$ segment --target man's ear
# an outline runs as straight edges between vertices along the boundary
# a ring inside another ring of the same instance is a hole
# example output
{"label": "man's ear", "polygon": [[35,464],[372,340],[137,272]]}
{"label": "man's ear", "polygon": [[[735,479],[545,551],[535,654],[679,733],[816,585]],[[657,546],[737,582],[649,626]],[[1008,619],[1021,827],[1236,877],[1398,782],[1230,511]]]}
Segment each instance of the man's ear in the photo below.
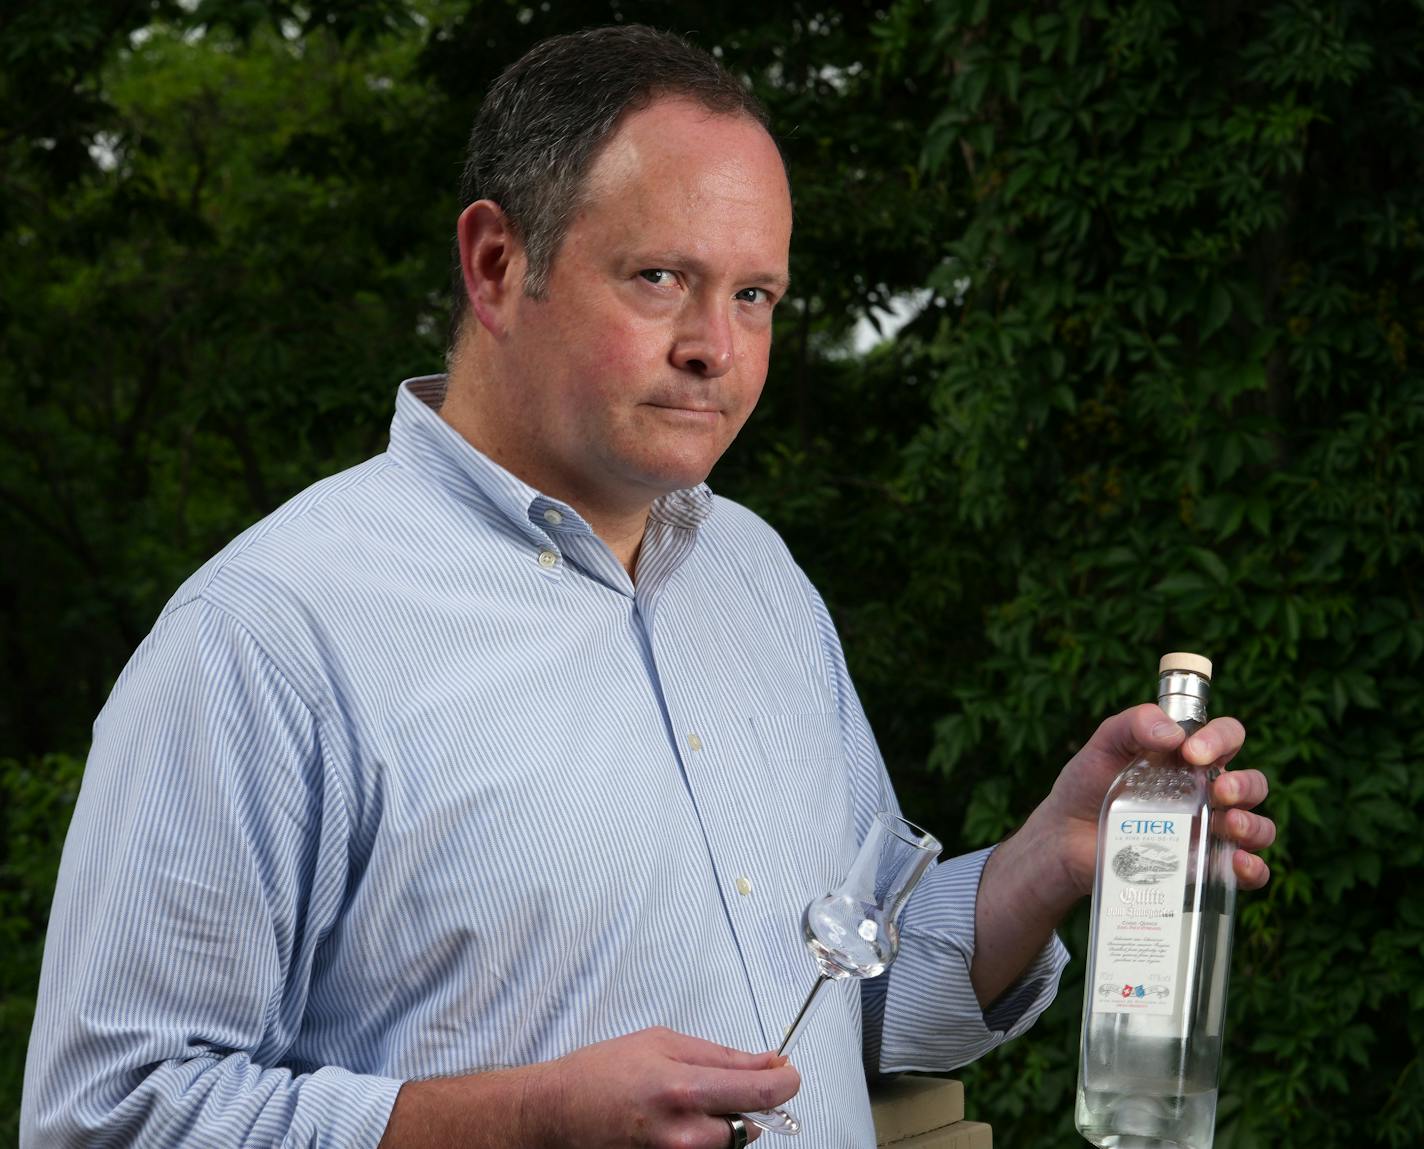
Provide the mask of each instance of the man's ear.
{"label": "man's ear", "polygon": [[523,283],[526,265],[523,247],[502,208],[488,199],[475,202],[464,210],[458,220],[457,234],[463,279],[470,310],[480,323],[497,338],[502,338],[508,331],[511,307],[523,293]]}

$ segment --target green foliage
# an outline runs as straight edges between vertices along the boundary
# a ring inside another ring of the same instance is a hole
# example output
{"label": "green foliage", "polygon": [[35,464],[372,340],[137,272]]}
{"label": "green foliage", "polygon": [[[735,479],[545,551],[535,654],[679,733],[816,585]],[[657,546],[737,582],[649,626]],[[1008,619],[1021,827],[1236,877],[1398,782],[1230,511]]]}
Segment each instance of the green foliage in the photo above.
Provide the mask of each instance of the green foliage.
{"label": "green foliage", "polygon": [[[82,760],[66,755],[52,754],[30,760],[0,759],[0,889],[0,951],[7,955],[0,965],[0,1081],[16,1093],[23,1074],[25,1050],[32,1024],[35,987],[38,983],[47,916],[64,840],[83,769]],[[0,1142],[13,1145],[18,1139],[18,1097],[9,1097],[0,1114]]]}
{"label": "green foliage", "polygon": [[[746,74],[773,109],[796,194],[793,278],[762,406],[713,481],[774,521],[833,606],[860,689],[910,814],[970,846],[993,841],[1023,817],[1099,719],[1149,695],[1158,653],[1199,648],[1217,662],[1216,712],[1239,714],[1251,733],[1243,760],[1268,772],[1280,834],[1269,890],[1241,899],[1219,1146],[1411,1146],[1424,1142],[1424,870],[1421,551],[1424,540],[1424,165],[1423,8],[1406,0],[1232,2],[908,0],[830,5],[777,0],[752,13],[681,4],[674,22]],[[49,749],[80,751],[110,682],[168,593],[205,555],[293,490],[380,447],[396,380],[440,367],[454,174],[478,95],[500,67],[542,35],[610,20],[674,21],[658,2],[527,5],[499,0],[206,0],[199,4],[30,4],[0,26],[0,330],[5,452],[0,457],[0,524],[22,562],[0,564],[0,752],[15,756],[4,768],[6,972],[0,1082],[17,1082],[49,886],[79,766]],[[970,1106],[1006,1147],[1070,1144],[1082,970],[1075,962],[1058,1000],[1031,1036],[967,1071]],[[851,345],[855,320],[910,298],[915,318],[865,355]],[[1082,914],[1064,926],[1074,954],[1086,948]]]}
{"label": "green foliage", "polygon": [[[410,74],[422,45],[411,36],[343,40],[323,26],[302,39],[259,25],[242,40],[219,25],[201,35],[161,22],[114,44],[90,121],[70,126],[71,138],[27,141],[9,156],[14,196],[0,269],[6,354],[0,366],[0,395],[7,411],[0,488],[6,521],[21,532],[27,563],[0,573],[8,697],[26,700],[0,712],[6,745],[28,752],[83,744],[84,730],[123,660],[178,582],[208,553],[294,490],[379,448],[394,380],[412,363],[437,362],[443,334],[443,246],[419,243],[443,207],[419,181],[386,182],[397,149],[420,163],[430,95]],[[86,171],[58,176],[46,165],[52,152],[76,147],[91,155]]]}
{"label": "green foliage", "polygon": [[[843,383],[844,417],[912,377],[920,400],[880,427],[897,445],[868,475],[889,496],[860,500],[843,484],[801,552],[830,590],[860,685],[896,773],[931,822],[960,829],[966,844],[990,843],[1023,816],[1100,717],[1150,695],[1156,654],[1198,648],[1217,660],[1216,712],[1239,714],[1251,732],[1245,759],[1271,776],[1280,834],[1269,891],[1243,897],[1219,1143],[1241,1149],[1275,1145],[1414,1145],[1424,1136],[1419,975],[1424,778],[1419,673],[1424,624],[1416,573],[1424,567],[1424,293],[1418,224],[1424,215],[1419,7],[1398,2],[1198,6],[1155,0],[1117,4],[1083,1],[1051,5],[897,4],[880,40],[882,80],[915,84],[930,108],[918,160],[923,179],[943,186],[941,260],[923,282],[936,293],[916,321]],[[971,1102],[1006,1146],[1071,1143],[1080,971],[1031,1039],[966,1072]],[[1081,915],[1067,929],[1077,954],[1085,947]]]}

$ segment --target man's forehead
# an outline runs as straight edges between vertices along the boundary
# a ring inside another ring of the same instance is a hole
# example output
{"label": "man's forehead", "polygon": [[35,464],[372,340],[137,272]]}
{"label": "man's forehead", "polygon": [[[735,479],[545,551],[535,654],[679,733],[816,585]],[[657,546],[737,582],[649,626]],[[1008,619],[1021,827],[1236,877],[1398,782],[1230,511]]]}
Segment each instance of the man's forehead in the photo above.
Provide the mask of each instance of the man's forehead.
{"label": "man's forehead", "polygon": [[667,178],[666,164],[681,168],[696,162],[722,169],[730,181],[746,178],[757,160],[775,156],[780,183],[785,186],[785,174],[779,152],[769,133],[759,122],[742,113],[717,112],[684,97],[665,97],[626,115],[595,155],[587,173],[585,200],[609,193],[623,194],[630,183],[649,177]]}

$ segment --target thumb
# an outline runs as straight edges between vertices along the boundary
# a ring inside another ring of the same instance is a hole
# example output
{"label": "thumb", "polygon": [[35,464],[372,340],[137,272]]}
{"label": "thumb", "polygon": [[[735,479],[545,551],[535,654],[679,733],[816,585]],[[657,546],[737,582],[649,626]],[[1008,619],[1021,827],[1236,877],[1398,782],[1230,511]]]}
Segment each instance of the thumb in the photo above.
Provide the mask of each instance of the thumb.
{"label": "thumb", "polygon": [[752,1053],[725,1046],[689,1035],[673,1032],[668,1035],[665,1051],[668,1056],[685,1063],[704,1067],[740,1070],[756,1070],[777,1068],[787,1063],[787,1059],[771,1051]]}

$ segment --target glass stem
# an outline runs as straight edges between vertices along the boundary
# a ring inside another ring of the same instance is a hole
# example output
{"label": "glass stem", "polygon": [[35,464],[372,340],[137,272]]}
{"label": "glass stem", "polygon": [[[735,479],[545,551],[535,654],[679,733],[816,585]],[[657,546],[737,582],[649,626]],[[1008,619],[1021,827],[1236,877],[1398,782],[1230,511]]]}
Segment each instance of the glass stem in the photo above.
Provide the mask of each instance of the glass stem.
{"label": "glass stem", "polygon": [[822,999],[820,991],[834,979],[822,973],[811,989],[780,1047],[777,1051],[778,1055],[786,1055],[799,1040],[816,1008]]}

